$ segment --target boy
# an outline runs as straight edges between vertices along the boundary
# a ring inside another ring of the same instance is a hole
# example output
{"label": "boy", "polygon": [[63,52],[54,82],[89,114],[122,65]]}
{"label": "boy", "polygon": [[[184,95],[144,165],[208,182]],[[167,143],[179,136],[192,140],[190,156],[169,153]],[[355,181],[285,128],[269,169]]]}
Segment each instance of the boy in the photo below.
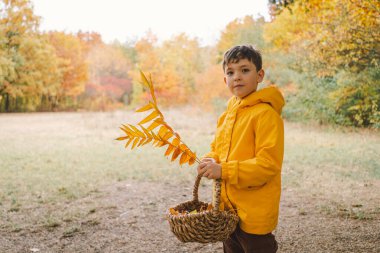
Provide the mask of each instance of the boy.
{"label": "boy", "polygon": [[272,86],[257,91],[257,87],[264,77],[260,52],[248,45],[244,45],[231,48],[225,53],[223,62],[224,80],[233,96],[228,102],[227,109],[218,120],[215,138],[211,145],[211,152],[205,155],[198,167],[198,173],[210,179],[222,179],[222,186],[221,199],[224,206],[237,211],[240,221],[237,228],[223,244],[224,252],[229,253],[247,253],[266,252],[271,253],[277,251],[277,243],[272,232],[276,227],[278,219],[281,184],[281,170],[284,148],[284,135],[283,122],[280,116],[284,101],[283,97],[276,87]]}

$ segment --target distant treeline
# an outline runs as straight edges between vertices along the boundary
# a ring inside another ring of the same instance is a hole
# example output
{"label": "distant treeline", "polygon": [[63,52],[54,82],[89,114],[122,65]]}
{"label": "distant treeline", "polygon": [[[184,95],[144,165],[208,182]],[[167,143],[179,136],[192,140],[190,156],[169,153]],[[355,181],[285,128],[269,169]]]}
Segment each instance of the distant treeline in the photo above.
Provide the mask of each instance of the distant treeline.
{"label": "distant treeline", "polygon": [[208,109],[220,110],[229,96],[223,81],[223,72],[220,64],[224,51],[236,44],[253,44],[262,51],[267,84],[276,84],[282,89],[287,101],[283,116],[291,120],[314,120],[324,123],[380,128],[380,4],[379,0],[282,1],[270,0],[271,21],[265,21],[263,17],[254,18],[250,16],[236,19],[227,24],[215,46],[201,46],[196,38],[191,38],[183,32],[159,44],[155,35],[151,33],[136,41],[104,43],[98,33],[80,32],[73,34],[56,31],[42,33],[39,29],[39,17],[34,14],[32,3],[28,0],[0,0],[0,112],[58,111],[65,110],[105,110],[118,108],[125,105],[141,103],[147,95],[140,84],[138,69],[151,73],[159,103],[165,106],[193,103]]}

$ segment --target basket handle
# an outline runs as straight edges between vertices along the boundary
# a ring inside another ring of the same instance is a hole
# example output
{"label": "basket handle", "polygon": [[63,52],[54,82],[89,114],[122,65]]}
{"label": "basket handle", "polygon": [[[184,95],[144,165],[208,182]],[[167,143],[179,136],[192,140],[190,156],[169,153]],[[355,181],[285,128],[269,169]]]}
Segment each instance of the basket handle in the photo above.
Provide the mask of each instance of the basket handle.
{"label": "basket handle", "polygon": [[[215,188],[215,196],[213,199],[213,211],[217,212],[219,211],[221,190],[221,179],[216,179],[214,180],[215,184],[214,186]],[[202,178],[203,174],[199,174],[196,179],[195,182],[193,189],[193,200],[195,201],[199,201],[198,194],[198,190],[200,182]]]}

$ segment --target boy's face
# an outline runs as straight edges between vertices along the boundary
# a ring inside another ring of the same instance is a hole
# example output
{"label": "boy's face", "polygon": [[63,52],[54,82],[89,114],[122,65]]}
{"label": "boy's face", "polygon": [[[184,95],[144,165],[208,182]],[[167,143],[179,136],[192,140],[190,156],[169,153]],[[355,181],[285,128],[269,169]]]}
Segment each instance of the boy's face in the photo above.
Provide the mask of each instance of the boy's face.
{"label": "boy's face", "polygon": [[256,91],[258,85],[263,79],[265,74],[263,69],[257,71],[255,66],[252,62],[247,59],[242,59],[237,62],[233,63],[228,63],[225,68],[225,73],[224,80],[232,94],[240,98],[243,98]]}

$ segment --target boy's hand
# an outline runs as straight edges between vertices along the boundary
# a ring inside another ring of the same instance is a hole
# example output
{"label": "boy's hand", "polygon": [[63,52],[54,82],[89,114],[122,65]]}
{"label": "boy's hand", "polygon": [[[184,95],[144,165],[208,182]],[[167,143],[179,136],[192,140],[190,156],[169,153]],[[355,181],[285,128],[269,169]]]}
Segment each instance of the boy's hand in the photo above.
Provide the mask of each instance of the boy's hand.
{"label": "boy's hand", "polygon": [[221,173],[222,169],[220,164],[216,163],[214,159],[210,158],[203,158],[197,169],[198,170],[198,174],[203,174],[203,177],[207,177],[209,179],[217,179],[221,178]]}
{"label": "boy's hand", "polygon": [[215,163],[216,162],[215,159],[211,158],[203,158],[197,168],[198,174],[201,174],[201,169],[202,169],[208,164],[206,163],[213,162]]}

